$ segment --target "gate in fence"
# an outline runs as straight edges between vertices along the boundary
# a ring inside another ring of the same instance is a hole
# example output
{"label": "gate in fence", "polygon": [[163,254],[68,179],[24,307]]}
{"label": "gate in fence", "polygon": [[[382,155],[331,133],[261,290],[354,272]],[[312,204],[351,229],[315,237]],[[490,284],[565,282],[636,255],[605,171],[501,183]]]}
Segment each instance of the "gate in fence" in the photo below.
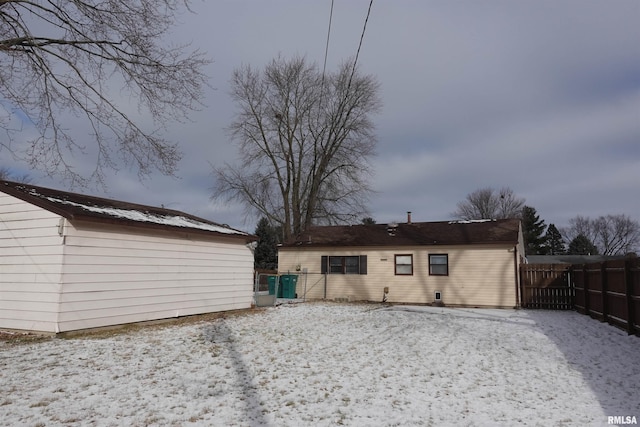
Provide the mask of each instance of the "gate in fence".
{"label": "gate in fence", "polygon": [[521,264],[520,269],[521,297],[521,304],[522,308],[542,309],[565,310],[572,310],[574,305],[574,290],[571,285],[570,276],[570,271],[571,265],[567,264]]}

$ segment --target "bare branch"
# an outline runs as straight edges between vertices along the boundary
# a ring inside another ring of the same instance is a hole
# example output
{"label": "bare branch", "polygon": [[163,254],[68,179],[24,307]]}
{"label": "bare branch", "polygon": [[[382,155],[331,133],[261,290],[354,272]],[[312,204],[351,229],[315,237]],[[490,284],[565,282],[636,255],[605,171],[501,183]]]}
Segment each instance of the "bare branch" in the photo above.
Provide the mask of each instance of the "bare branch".
{"label": "bare branch", "polygon": [[579,236],[582,236],[595,245],[599,253],[603,255],[624,255],[631,252],[637,251],[640,247],[640,224],[626,215],[622,214],[616,215],[608,215],[599,217],[594,220],[588,217],[584,217],[579,215],[569,220],[569,226],[561,231],[565,240],[571,242]]}
{"label": "bare branch", "polygon": [[515,218],[520,218],[525,199],[517,197],[513,191],[507,187],[503,187],[497,192],[492,188],[488,187],[479,189],[467,195],[466,200],[458,203],[456,211],[451,214],[454,218],[465,220],[492,219]]}
{"label": "bare branch", "polygon": [[[174,24],[176,15],[181,9],[190,7],[187,0],[138,0],[129,2],[111,1],[41,1],[5,0],[0,2],[0,84],[2,88],[4,108],[0,110],[0,124],[9,138],[0,147],[50,175],[59,174],[73,182],[81,183],[89,179],[101,179],[106,169],[117,169],[120,163],[135,168],[141,178],[157,170],[166,175],[174,175],[181,154],[175,145],[159,136],[169,122],[188,120],[189,111],[199,108],[203,88],[208,84],[201,68],[209,62],[202,53],[187,46],[170,46],[163,39]],[[129,102],[116,99],[118,93],[124,93],[137,102],[139,111],[148,112],[156,124],[150,129],[143,129],[127,111]],[[77,153],[95,156],[96,164],[93,174],[87,178],[76,172],[69,160]],[[69,115],[84,118],[91,128],[91,135],[80,136],[63,126]],[[23,144],[25,128],[36,133]],[[123,86],[123,92],[116,85]]]}

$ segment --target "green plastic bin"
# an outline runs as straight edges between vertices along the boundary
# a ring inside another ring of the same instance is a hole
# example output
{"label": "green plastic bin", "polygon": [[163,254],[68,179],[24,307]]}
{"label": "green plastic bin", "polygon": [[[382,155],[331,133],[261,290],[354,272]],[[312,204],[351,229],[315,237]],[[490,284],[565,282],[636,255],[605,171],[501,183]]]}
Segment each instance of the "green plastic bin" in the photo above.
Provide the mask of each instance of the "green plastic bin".
{"label": "green plastic bin", "polygon": [[281,275],[280,278],[280,288],[282,292],[281,298],[294,299],[296,298],[296,287],[298,276],[296,275]]}
{"label": "green plastic bin", "polygon": [[[268,288],[270,296],[271,295],[275,295],[276,293],[276,287],[278,280],[278,276],[267,276]],[[281,297],[281,287],[278,287],[278,296],[276,297]]]}

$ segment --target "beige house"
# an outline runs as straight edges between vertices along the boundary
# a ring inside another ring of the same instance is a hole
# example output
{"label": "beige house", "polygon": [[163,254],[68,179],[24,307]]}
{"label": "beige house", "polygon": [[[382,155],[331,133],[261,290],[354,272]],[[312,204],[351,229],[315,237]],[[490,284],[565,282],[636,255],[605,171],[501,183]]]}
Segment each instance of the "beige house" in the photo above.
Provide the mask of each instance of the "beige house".
{"label": "beige house", "polygon": [[435,222],[314,227],[295,240],[281,246],[278,252],[278,273],[307,273],[298,282],[296,291],[299,297],[354,301],[385,301],[393,303],[431,304],[436,302],[451,306],[496,307],[517,307],[519,303],[519,282],[518,267],[524,256],[522,232],[519,219]]}
{"label": "beige house", "polygon": [[248,245],[255,237],[246,233],[177,211],[76,194],[0,180],[0,328],[54,333],[251,307],[253,293],[253,254]]}

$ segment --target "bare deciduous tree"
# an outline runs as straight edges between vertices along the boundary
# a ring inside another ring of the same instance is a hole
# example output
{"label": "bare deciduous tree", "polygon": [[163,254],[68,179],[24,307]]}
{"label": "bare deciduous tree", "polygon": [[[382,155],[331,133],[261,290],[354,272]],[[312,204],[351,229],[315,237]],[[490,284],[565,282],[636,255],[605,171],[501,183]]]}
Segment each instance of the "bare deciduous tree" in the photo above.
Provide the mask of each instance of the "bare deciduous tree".
{"label": "bare deciduous tree", "polygon": [[243,66],[234,72],[232,80],[232,96],[240,108],[230,129],[241,154],[241,164],[213,168],[216,179],[213,197],[237,201],[244,205],[247,214],[267,217],[271,223],[282,225],[285,239],[298,234],[314,223],[340,223],[356,221],[366,213],[365,204],[370,193],[367,180],[370,167],[368,160],[374,153],[375,146],[374,127],[370,116],[379,109],[378,84],[372,76],[364,76],[358,73],[352,62],[346,62],[335,72],[324,76],[318,67],[299,57],[289,60],[279,57],[268,64],[262,72],[249,66]]}
{"label": "bare deciduous tree", "polygon": [[580,235],[581,235],[591,242],[595,242],[597,239],[593,221],[589,217],[585,217],[580,215],[577,215],[569,220],[569,227],[561,228],[560,230],[566,242],[571,242]]}
{"label": "bare deciduous tree", "polygon": [[[117,169],[119,160],[135,168],[141,178],[155,170],[169,175],[174,174],[181,154],[176,146],[159,135],[167,121],[186,119],[188,111],[197,108],[206,80],[200,68],[209,62],[199,51],[188,51],[186,46],[172,46],[162,39],[174,25],[177,14],[190,5],[188,0],[82,1],[45,1],[1,0],[0,5],[0,84],[2,95],[0,102],[0,126],[8,135],[0,144],[0,148],[50,175],[59,174],[73,183],[82,183],[92,178],[101,179],[106,168]],[[95,156],[96,166],[91,177],[83,176],[74,170],[69,157],[88,152]],[[91,134],[81,141],[71,132],[65,119],[71,116],[83,117],[89,125]],[[128,111],[132,105],[150,113],[155,122],[155,129],[146,130],[139,126]]]}
{"label": "bare deciduous tree", "polygon": [[593,219],[579,215],[569,220],[569,226],[561,231],[567,241],[571,241],[581,234],[594,243],[597,248],[599,253],[603,255],[624,255],[628,253],[636,251],[640,246],[640,224],[628,216],[623,214],[613,215],[610,214]]}
{"label": "bare deciduous tree", "polygon": [[510,188],[504,187],[497,191],[490,187],[478,189],[467,195],[465,200],[457,204],[457,210],[450,214],[455,218],[465,220],[495,219],[514,218],[519,218],[526,199],[517,197]]}

